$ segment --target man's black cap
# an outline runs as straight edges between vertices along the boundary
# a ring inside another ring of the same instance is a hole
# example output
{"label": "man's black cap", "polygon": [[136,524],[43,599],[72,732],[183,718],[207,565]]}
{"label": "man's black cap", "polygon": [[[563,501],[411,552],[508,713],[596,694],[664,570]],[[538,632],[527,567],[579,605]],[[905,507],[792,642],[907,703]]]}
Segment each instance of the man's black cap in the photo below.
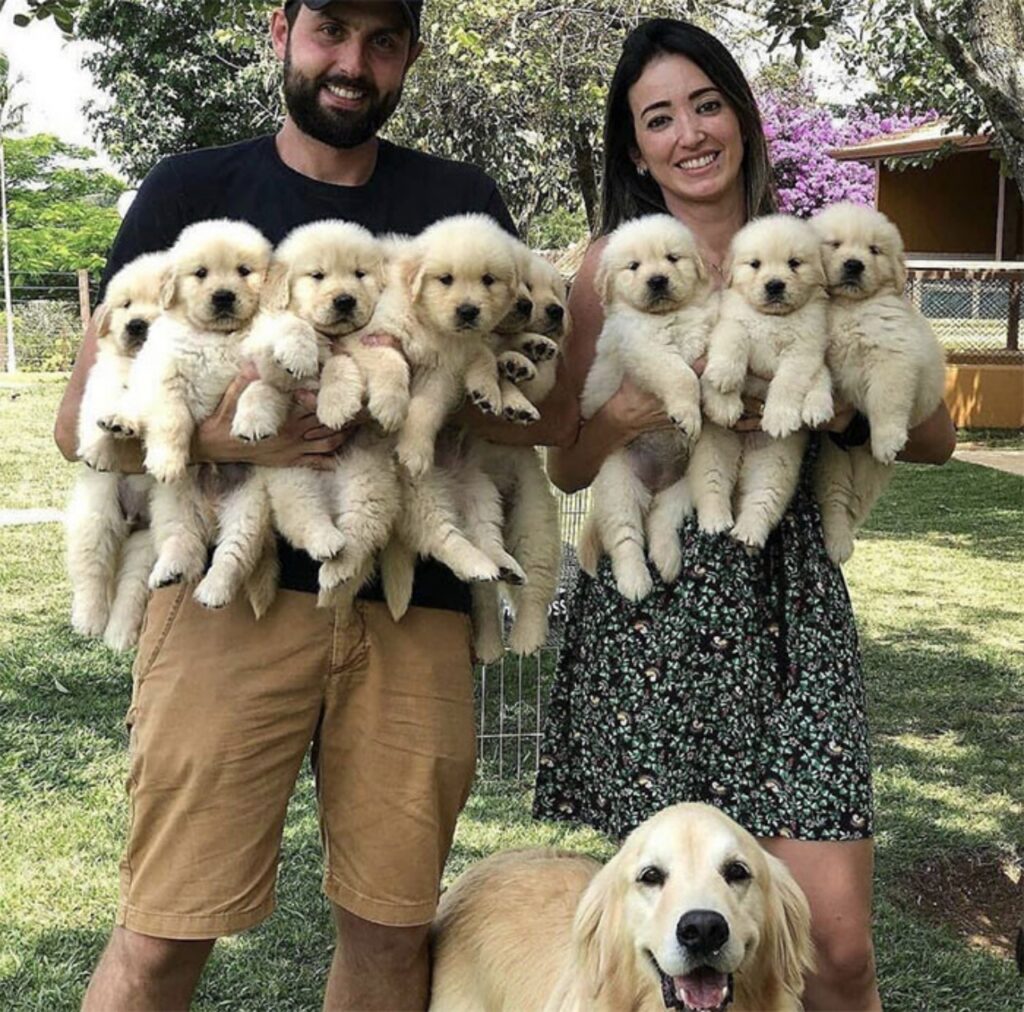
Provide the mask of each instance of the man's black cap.
{"label": "man's black cap", "polygon": [[[420,21],[424,0],[390,0],[400,7],[409,25],[411,32],[411,42],[415,43],[420,37]],[[284,8],[294,7],[299,1],[312,10],[321,10],[336,0],[285,0]]]}

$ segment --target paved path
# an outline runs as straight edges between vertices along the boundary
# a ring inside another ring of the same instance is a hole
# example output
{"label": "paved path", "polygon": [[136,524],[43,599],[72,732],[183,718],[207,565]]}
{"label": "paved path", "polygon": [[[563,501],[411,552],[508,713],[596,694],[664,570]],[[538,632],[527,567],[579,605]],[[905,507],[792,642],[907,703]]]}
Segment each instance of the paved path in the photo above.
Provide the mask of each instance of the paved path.
{"label": "paved path", "polygon": [[61,511],[54,509],[0,509],[0,527],[33,524],[62,522],[64,517]]}
{"label": "paved path", "polygon": [[992,468],[1019,476],[1024,476],[1024,450],[1004,450],[975,447],[970,444],[966,444],[956,450],[954,454],[955,459],[968,463],[976,464]]}

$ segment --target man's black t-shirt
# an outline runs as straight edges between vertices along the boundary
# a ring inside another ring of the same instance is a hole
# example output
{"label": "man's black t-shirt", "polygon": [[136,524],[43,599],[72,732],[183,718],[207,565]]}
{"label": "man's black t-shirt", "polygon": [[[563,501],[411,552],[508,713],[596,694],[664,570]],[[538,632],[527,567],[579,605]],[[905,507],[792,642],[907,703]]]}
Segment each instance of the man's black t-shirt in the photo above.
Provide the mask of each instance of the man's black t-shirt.
{"label": "man's black t-shirt", "polygon": [[[449,161],[380,140],[376,165],[369,181],[361,186],[342,186],[316,181],[288,167],[279,156],[273,135],[224,146],[163,158],[146,177],[121,226],[109,256],[101,285],[101,297],[111,276],[136,256],[170,247],[186,225],[215,217],[248,221],[276,244],[297,225],[328,218],[357,222],[377,235],[391,232],[414,235],[444,216],[472,212],[487,212],[513,235],[516,229],[494,182],[477,167]],[[443,565],[429,560],[418,565],[412,604],[469,612],[469,590]],[[317,588],[317,563],[279,538],[282,588],[314,592]],[[380,589],[373,585],[360,596],[379,598]]]}

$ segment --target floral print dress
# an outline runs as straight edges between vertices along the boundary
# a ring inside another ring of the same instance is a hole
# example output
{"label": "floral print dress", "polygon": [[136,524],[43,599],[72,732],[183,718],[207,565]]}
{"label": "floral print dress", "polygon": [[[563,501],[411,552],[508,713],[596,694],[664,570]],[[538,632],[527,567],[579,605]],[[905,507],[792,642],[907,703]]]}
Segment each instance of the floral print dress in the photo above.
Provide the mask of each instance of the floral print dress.
{"label": "floral print dress", "polygon": [[655,590],[638,604],[619,595],[608,559],[603,559],[596,579],[581,573],[572,599],[546,719],[534,803],[534,816],[584,822],[619,839],[665,805],[699,800],[721,808],[756,836],[836,841],[869,837],[872,832],[872,797],[864,691],[857,637],[848,593],[841,572],[825,553],[819,512],[810,485],[811,451],[794,501],[763,551],[753,555],[727,535],[704,535],[691,517],[681,531],[684,566],[675,584],[665,585],[652,567]]}

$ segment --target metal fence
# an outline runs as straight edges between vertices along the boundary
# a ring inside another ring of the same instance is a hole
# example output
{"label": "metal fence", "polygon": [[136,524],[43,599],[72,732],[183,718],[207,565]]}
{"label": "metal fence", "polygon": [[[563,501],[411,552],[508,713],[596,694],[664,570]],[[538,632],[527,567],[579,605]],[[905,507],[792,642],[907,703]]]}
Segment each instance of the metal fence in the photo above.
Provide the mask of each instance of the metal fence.
{"label": "metal fence", "polygon": [[1024,363],[1020,347],[1021,288],[1024,281],[1024,263],[1000,268],[985,267],[941,268],[910,268],[907,289],[907,296],[928,319],[935,333],[946,349],[950,362],[977,361],[1000,363]]}
{"label": "metal fence", "polygon": [[515,780],[531,780],[539,759],[544,714],[558,650],[562,641],[568,598],[575,585],[578,574],[575,546],[589,502],[589,492],[585,490],[571,495],[557,493],[563,545],[561,575],[558,592],[552,608],[548,641],[536,654],[523,658],[507,652],[499,662],[478,667],[476,689],[478,754],[480,775],[484,777]]}
{"label": "metal fence", "polygon": [[[43,274],[30,277],[13,275],[11,290],[15,362],[19,370],[37,372],[59,372],[71,369],[88,318],[89,308],[96,295],[98,280],[84,271]],[[7,371],[7,330],[3,303],[0,299],[0,371]]]}

